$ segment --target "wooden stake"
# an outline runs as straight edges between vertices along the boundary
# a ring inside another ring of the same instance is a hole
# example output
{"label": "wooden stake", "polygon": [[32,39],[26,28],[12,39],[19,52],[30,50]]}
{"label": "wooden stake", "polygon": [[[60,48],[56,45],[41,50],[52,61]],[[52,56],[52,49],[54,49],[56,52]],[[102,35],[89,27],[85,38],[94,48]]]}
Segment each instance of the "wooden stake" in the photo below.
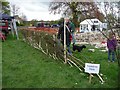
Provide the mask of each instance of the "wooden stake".
{"label": "wooden stake", "polygon": [[91,83],[91,81],[93,76],[94,75],[90,74],[89,79],[89,83]]}
{"label": "wooden stake", "polygon": [[69,61],[72,63],[74,64],[72,65],[75,65],[82,73],[82,69],[76,65],[77,64],[72,61],[73,60],[67,59]]}
{"label": "wooden stake", "polygon": [[72,67],[73,67],[71,63],[68,61],[68,64]]}
{"label": "wooden stake", "polygon": [[103,84],[104,82],[104,81],[100,75],[98,73],[97,75],[102,82]]}
{"label": "wooden stake", "polygon": [[48,55],[48,46],[46,42],[46,51]]}
{"label": "wooden stake", "polygon": [[67,63],[66,52],[66,30],[65,25],[66,23],[64,18],[64,55],[65,65]]}

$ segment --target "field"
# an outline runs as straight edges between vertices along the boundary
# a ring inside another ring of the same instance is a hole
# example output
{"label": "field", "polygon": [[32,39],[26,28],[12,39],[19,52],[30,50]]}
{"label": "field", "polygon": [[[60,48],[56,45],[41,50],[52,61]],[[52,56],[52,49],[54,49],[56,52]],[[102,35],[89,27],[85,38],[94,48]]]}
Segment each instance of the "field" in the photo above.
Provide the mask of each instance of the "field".
{"label": "field", "polygon": [[118,86],[118,65],[116,60],[113,64],[113,62],[108,62],[107,59],[107,53],[100,52],[99,49],[96,49],[96,51],[94,53],[88,52],[88,49],[93,47],[88,45],[87,44],[87,48],[82,51],[81,53],[75,52],[72,54],[76,57],[80,59],[85,62],[89,62],[91,61],[97,64],[100,64],[100,73],[104,74],[103,75],[102,77],[105,81],[105,83],[103,84],[101,84],[99,79],[95,74],[94,76],[91,83],[89,83],[89,74],[81,72],[76,68],[55,60],[50,57],[47,56],[40,51],[36,49],[35,49],[24,42],[23,43],[22,39],[18,40],[14,39],[11,35],[9,35],[7,40],[6,41],[2,43],[2,87],[5,88],[117,88]]}

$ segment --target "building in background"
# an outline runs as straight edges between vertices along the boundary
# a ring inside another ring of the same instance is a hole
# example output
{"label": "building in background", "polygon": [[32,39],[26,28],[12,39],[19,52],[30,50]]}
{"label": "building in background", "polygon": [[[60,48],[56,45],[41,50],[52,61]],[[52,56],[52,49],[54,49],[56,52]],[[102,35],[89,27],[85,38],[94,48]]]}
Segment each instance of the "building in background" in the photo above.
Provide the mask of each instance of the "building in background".
{"label": "building in background", "polygon": [[103,28],[106,29],[107,28],[107,24],[105,23],[103,23],[96,18],[94,19],[87,19],[83,21],[80,23],[79,32],[86,32],[97,31],[101,30],[102,32]]}

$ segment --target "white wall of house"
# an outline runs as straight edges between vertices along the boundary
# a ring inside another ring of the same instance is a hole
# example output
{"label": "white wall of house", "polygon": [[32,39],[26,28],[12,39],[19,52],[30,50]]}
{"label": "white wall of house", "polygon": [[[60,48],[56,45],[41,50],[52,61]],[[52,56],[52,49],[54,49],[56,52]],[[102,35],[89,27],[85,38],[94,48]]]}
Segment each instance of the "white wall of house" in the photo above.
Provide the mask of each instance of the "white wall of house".
{"label": "white wall of house", "polygon": [[80,23],[79,33],[80,32],[89,32],[93,31],[93,24],[95,27],[95,31],[98,31],[98,29],[102,31],[103,27],[103,23],[97,19],[87,19],[83,21]]}
{"label": "white wall of house", "polygon": [[102,28],[107,29],[107,23],[103,23]]}

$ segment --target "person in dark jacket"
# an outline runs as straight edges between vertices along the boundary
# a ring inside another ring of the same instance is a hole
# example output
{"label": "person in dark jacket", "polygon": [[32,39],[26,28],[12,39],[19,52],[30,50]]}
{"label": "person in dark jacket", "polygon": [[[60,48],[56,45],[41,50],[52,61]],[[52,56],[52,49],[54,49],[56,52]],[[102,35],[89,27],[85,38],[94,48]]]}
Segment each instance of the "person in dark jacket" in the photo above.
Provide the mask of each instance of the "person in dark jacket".
{"label": "person in dark jacket", "polygon": [[115,60],[115,52],[117,44],[117,41],[113,33],[110,32],[109,35],[109,37],[107,41],[108,54],[108,62],[110,62],[110,58],[111,59],[110,57],[112,53],[112,62],[116,61]]}
{"label": "person in dark jacket", "polygon": [[[71,24],[68,22],[66,22],[66,27],[67,25],[66,30],[66,45],[68,49],[69,54],[73,54],[72,53],[70,49],[71,39],[71,31],[69,30],[71,30],[69,26]],[[64,44],[64,22],[62,22],[59,28],[58,34],[58,38],[61,42],[63,46]]]}

